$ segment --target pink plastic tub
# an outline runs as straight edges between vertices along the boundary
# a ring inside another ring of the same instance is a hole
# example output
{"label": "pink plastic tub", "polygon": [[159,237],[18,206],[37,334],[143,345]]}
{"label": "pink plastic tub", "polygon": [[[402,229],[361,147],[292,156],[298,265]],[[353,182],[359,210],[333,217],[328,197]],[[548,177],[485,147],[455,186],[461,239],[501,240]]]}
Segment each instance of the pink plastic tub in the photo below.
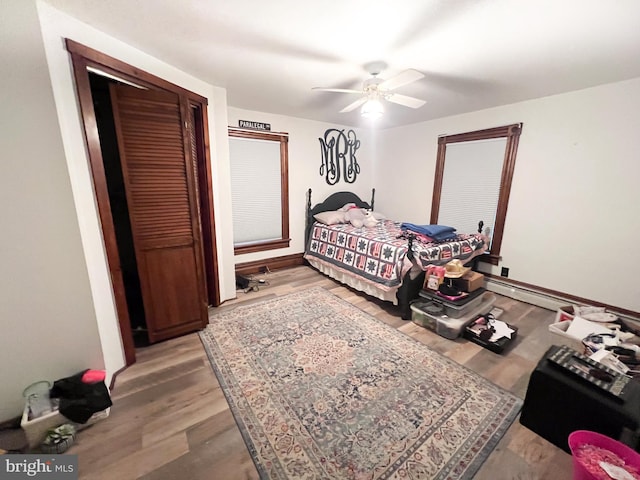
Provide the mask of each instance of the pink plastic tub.
{"label": "pink plastic tub", "polygon": [[592,468],[591,472],[588,465],[593,458],[581,455],[581,447],[587,445],[606,450],[618,457],[623,461],[627,471],[632,473],[633,478],[640,478],[640,454],[628,446],[618,441],[604,435],[595,432],[582,430],[572,432],[569,436],[568,441],[573,457],[573,480],[592,480],[611,479],[601,468],[598,473],[594,474]]}

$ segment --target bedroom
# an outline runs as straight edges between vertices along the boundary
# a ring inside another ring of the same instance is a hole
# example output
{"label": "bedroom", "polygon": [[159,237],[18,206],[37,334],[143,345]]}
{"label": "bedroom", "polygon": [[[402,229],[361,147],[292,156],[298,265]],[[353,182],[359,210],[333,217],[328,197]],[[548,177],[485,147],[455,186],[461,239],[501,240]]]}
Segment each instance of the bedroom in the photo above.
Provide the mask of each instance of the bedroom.
{"label": "bedroom", "polygon": [[[58,32],[201,93],[211,100],[210,125],[214,139],[241,119],[266,122],[290,135],[290,186],[291,246],[277,255],[301,253],[306,188],[313,186],[318,199],[330,191],[317,172],[320,160],[317,138],[335,124],[226,106],[225,90],[210,85],[67,16],[27,3],[11,7],[16,21],[2,47],[13,68],[4,91],[21,103],[6,115],[8,155],[16,161],[3,164],[3,212],[11,225],[3,239],[3,252],[13,252],[3,268],[3,351],[11,363],[3,371],[3,384],[19,383],[23,377],[58,377],[88,362],[113,374],[123,366],[112,298],[87,173],[76,165],[85,161],[83,142],[73,110],[74,100],[62,47],[49,36]],[[376,132],[360,128],[362,173],[353,189],[365,199],[375,186],[377,206],[388,216],[423,224],[429,214],[433,173],[437,136],[517,122],[524,123],[505,234],[503,257],[513,279],[636,311],[640,310],[635,270],[639,260],[632,246],[624,246],[640,233],[637,215],[638,141],[634,126],[638,124],[640,79],[637,65],[629,65],[629,79],[562,94]],[[222,298],[234,297],[233,265],[266,257],[254,254],[234,259],[229,236],[222,236],[219,247]],[[2,393],[18,401],[2,401],[2,418],[10,417],[20,405],[20,388]],[[68,338],[80,336],[85,340],[68,355],[55,348]],[[230,211],[219,211],[215,218],[222,223],[230,221]],[[223,200],[229,189],[221,183],[217,192]],[[53,349],[43,370],[43,352]],[[54,44],[53,62],[44,50]],[[575,234],[575,243],[569,247],[563,240]],[[40,142],[31,141],[35,130]],[[67,282],[59,282],[63,270]],[[29,338],[24,334],[28,321]],[[394,162],[381,161],[390,156]]]}

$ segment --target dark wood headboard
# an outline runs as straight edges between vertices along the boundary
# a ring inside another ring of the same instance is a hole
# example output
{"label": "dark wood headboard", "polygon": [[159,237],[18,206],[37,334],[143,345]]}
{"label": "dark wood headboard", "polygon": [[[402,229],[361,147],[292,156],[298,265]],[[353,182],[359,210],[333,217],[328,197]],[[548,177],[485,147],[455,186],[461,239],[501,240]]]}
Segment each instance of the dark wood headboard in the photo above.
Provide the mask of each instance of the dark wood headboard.
{"label": "dark wood headboard", "polygon": [[375,188],[372,189],[371,201],[368,203],[362,200],[359,196],[352,192],[344,191],[333,193],[322,202],[312,207],[311,199],[312,189],[309,187],[307,194],[306,222],[305,231],[305,249],[307,244],[312,226],[314,222],[313,216],[318,213],[328,211],[335,211],[349,203],[354,203],[356,206],[370,210],[374,210],[375,192]]}

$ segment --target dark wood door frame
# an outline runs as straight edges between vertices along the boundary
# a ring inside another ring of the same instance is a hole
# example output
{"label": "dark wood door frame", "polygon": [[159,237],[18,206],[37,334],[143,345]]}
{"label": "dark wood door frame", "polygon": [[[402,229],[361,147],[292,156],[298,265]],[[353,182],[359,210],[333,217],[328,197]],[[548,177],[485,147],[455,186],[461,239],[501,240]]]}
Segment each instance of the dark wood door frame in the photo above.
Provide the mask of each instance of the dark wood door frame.
{"label": "dark wood door frame", "polygon": [[199,121],[194,127],[201,146],[198,150],[197,164],[193,169],[198,172],[199,206],[202,229],[208,229],[203,235],[204,258],[207,281],[208,302],[216,307],[220,302],[218,277],[215,273],[217,264],[210,155],[208,142],[207,99],[165,80],[148,73],[128,64],[66,38],[65,43],[71,57],[91,171],[113,290],[126,363],[128,365],[135,363],[135,349],[129,316],[124,285],[109,198],[89,78],[88,68],[92,67],[147,88],[171,91],[187,98],[190,105],[194,106],[199,114]]}

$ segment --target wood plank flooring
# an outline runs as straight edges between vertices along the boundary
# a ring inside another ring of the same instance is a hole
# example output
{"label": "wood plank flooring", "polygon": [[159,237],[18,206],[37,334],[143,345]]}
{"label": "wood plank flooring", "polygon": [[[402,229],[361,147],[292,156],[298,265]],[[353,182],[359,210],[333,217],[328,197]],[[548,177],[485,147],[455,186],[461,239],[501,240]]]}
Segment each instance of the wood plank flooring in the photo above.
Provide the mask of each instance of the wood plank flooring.
{"label": "wood plank flooring", "polygon": [[[109,417],[80,432],[75,445],[67,452],[79,454],[80,479],[105,479],[186,480],[213,479],[228,480],[257,479],[258,475],[197,334],[194,333],[137,350],[137,362],[119,375],[112,393],[113,406]],[[464,365],[500,386],[524,398],[530,373],[554,339],[547,329],[554,318],[554,312],[499,296],[496,305],[505,311],[500,318],[519,328],[518,337],[504,355],[498,355],[464,339],[449,340],[400,317],[396,307],[347,288],[306,266],[302,266],[256,276],[269,282],[257,292],[238,292],[237,298],[212,311],[218,311],[316,286],[321,286],[388,324],[424,343],[438,352]],[[572,477],[571,457],[521,425],[516,420],[475,477],[479,480],[564,480]]]}

